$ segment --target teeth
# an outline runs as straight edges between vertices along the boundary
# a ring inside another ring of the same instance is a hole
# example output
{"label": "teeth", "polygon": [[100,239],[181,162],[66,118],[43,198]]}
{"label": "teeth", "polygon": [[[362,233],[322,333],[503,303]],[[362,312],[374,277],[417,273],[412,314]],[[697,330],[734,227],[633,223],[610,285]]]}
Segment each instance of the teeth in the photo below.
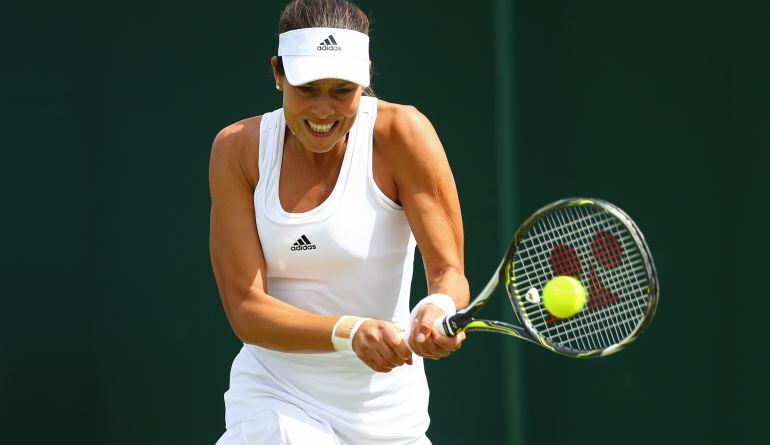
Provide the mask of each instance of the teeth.
{"label": "teeth", "polygon": [[319,124],[316,124],[310,121],[307,121],[312,130],[319,133],[328,133],[334,125],[334,122],[327,124],[323,125]]}

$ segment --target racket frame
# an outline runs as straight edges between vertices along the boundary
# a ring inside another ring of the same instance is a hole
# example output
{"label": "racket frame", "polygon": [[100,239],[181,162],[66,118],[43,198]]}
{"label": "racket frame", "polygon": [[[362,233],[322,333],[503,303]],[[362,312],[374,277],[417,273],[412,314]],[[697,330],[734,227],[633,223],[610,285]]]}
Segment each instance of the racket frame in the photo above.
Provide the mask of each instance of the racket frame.
{"label": "racket frame", "polygon": [[[657,273],[649,248],[642,233],[630,217],[618,207],[604,200],[592,198],[578,197],[563,199],[544,206],[527,218],[517,230],[504,258],[487,284],[470,304],[452,316],[444,318],[441,324],[446,335],[453,336],[464,331],[496,332],[516,337],[539,345],[559,354],[575,358],[585,358],[606,356],[617,352],[636,339],[649,325],[657,309],[659,287]],[[535,329],[524,309],[521,297],[515,287],[515,277],[512,270],[517,246],[532,227],[545,215],[561,208],[584,205],[593,205],[617,218],[627,229],[644,262],[649,285],[649,300],[642,320],[629,335],[620,342],[601,349],[590,351],[578,351],[549,341]],[[487,304],[500,282],[503,282],[510,301],[518,319],[524,326],[519,326],[500,321],[479,319],[472,317]]]}

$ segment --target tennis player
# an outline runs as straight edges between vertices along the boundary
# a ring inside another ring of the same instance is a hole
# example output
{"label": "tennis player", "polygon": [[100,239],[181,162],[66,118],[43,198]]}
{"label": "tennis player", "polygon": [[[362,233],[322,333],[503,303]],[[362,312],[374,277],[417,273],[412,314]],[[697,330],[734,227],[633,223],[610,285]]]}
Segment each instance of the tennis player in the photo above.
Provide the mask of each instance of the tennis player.
{"label": "tennis player", "polygon": [[[211,221],[210,245],[213,268],[229,324],[244,345],[232,364],[229,390],[225,393],[226,429],[217,445],[332,444],[368,445],[428,444],[428,389],[422,360],[444,358],[461,346],[465,334],[447,338],[432,327],[435,320],[468,305],[469,291],[463,264],[463,231],[457,190],[442,146],[429,120],[413,107],[388,103],[371,95],[368,17],[347,0],[296,0],[285,7],[280,19],[278,56],[271,59],[276,88],[283,98],[283,108],[227,126],[215,138],[210,159]],[[415,245],[420,246],[430,293],[409,311],[410,288]],[[408,346],[399,332],[411,328]]]}

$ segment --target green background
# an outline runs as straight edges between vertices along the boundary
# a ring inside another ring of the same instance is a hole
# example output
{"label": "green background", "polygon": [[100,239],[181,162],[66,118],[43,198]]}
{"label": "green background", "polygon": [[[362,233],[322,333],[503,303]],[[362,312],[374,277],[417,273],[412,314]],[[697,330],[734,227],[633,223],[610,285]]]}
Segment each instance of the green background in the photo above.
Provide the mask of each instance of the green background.
{"label": "green background", "polygon": [[[371,54],[376,70],[373,87],[384,100],[415,105],[431,119],[445,146],[458,185],[465,226],[467,271],[473,294],[485,284],[519,221],[543,204],[568,195],[603,197],[625,209],[646,233],[661,279],[661,304],[651,329],[625,352],[603,360],[575,361],[488,333],[471,335],[460,354],[427,365],[431,388],[431,438],[436,444],[485,443],[545,444],[756,443],[763,441],[770,393],[766,327],[770,306],[766,194],[769,189],[770,107],[770,8],[766,2],[597,2],[537,1],[421,2],[358,2],[373,20]],[[0,352],[0,444],[213,444],[224,429],[222,396],[239,343],[228,327],[217,292],[208,256],[208,161],[211,142],[219,129],[236,120],[280,107],[267,62],[276,49],[277,20],[283,2],[11,2],[0,13],[0,121],[4,196]],[[502,291],[487,316],[507,318],[509,311]],[[417,264],[412,299],[423,296],[426,287]]]}

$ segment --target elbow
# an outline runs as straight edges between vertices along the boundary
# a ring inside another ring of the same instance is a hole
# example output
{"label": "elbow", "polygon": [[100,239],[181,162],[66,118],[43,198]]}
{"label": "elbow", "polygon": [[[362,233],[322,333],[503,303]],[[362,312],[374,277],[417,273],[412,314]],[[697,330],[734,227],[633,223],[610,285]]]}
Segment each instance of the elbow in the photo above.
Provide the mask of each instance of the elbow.
{"label": "elbow", "polygon": [[233,332],[240,342],[247,344],[257,344],[256,339],[253,334],[254,333],[246,329],[244,323],[240,322],[241,318],[238,313],[238,310],[236,309],[228,315],[228,321]]}
{"label": "elbow", "polygon": [[234,333],[241,342],[249,344],[260,345],[264,336],[260,328],[264,324],[259,321],[262,306],[263,296],[254,295],[250,294],[244,297],[237,298],[237,301],[229,305],[225,304],[225,310],[228,321]]}

